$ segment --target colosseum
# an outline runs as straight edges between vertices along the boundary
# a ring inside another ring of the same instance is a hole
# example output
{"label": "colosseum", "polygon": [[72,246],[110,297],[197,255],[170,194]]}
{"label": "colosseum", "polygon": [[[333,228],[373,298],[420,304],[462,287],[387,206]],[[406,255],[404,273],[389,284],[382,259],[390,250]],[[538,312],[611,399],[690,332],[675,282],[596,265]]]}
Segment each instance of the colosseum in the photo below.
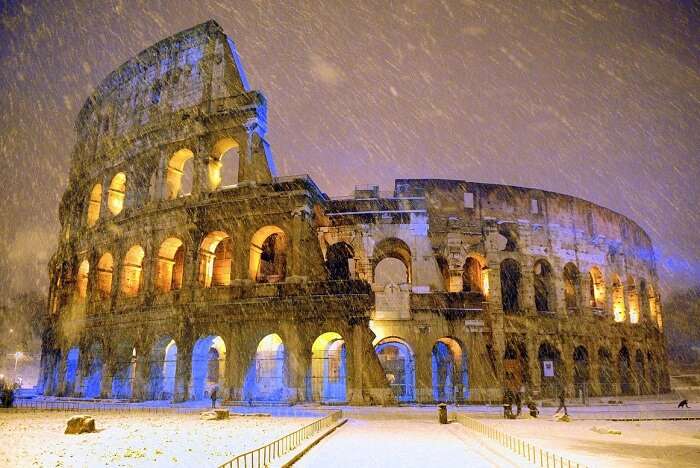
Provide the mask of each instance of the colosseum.
{"label": "colosseum", "polygon": [[308,176],[277,176],[266,134],[266,99],[261,92],[249,90],[235,47],[216,22],[210,21],[158,42],[117,68],[95,90],[78,114],[68,187],[60,203],[61,230],[57,250],[50,263],[49,325],[43,339],[40,389],[47,396],[185,401],[206,398],[214,388],[231,404],[257,402],[347,404],[351,405],[450,402],[461,403],[499,401],[505,390],[524,386],[538,398],[551,397],[563,387],[571,397],[652,394],[669,390],[657,275],[652,244],[646,233],[630,219],[582,199],[542,190],[457,180],[399,179],[388,194],[371,185],[356,188],[350,197],[329,198]]}

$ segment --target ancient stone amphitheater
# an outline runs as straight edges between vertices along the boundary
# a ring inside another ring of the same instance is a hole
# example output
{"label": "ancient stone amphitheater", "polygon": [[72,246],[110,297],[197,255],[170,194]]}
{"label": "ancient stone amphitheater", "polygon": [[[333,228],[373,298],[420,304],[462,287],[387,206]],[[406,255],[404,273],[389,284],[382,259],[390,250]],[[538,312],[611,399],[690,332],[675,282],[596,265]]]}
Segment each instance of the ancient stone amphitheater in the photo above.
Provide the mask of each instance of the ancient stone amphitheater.
{"label": "ancient stone amphitheater", "polygon": [[383,193],[375,186],[357,187],[351,197],[330,198],[307,176],[277,176],[266,139],[266,100],[260,92],[249,90],[233,43],[212,20],[160,41],[112,72],[89,98],[79,114],[69,184],[60,206],[61,234],[50,268],[49,328],[43,341],[41,386],[46,395],[104,398],[188,400],[206,398],[214,388],[227,401],[321,402],[358,404],[443,401],[470,402],[499,400],[505,389],[525,387],[536,396],[552,396],[563,386],[570,396],[657,393],[669,389],[656,271],[651,240],[632,220],[587,201],[543,190],[452,180],[396,180],[393,192]]}

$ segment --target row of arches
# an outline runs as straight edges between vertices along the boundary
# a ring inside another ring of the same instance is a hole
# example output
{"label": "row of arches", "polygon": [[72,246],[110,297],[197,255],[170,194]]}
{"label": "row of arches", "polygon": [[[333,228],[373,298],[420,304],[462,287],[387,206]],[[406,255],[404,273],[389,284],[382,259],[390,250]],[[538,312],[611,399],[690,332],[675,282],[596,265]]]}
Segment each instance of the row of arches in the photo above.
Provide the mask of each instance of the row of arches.
{"label": "row of arches", "polygon": [[[660,321],[656,295],[652,287],[643,278],[639,282],[639,288],[633,277],[629,276],[624,286],[618,275],[614,273],[611,285],[611,299],[615,321],[620,322],[628,320],[632,323],[638,323],[642,314],[654,321]],[[522,311],[522,276],[520,264],[511,257],[502,261],[500,265],[501,299],[504,312],[516,313]],[[546,260],[540,259],[533,264],[533,292],[535,309],[539,312],[550,312],[556,310],[555,280],[552,267]],[[580,310],[583,301],[582,276],[576,265],[570,262],[564,266],[562,278],[565,308],[570,311]],[[597,309],[606,309],[607,297],[606,285],[601,270],[594,265],[588,273],[588,298],[590,307]]]}
{"label": "row of arches", "polygon": [[[632,355],[624,344],[615,355],[606,347],[598,348],[595,356],[590,356],[588,348],[582,345],[576,346],[570,357],[565,359],[557,347],[548,342],[542,342],[537,350],[537,358],[539,370],[540,396],[553,398],[557,396],[562,386],[572,391],[572,396],[576,397],[587,396],[596,393],[603,395],[621,394],[626,395],[639,395],[659,392],[662,379],[660,362],[652,352],[639,349]],[[524,342],[512,341],[507,343],[504,355],[504,375],[506,388],[516,391],[523,385],[530,386],[533,382],[528,370],[529,357]],[[567,382],[569,374],[574,381]],[[597,369],[596,373],[593,368],[593,360]]]}
{"label": "row of arches", "polygon": [[[266,226],[257,231],[253,236],[250,244],[249,271],[250,278],[259,283],[271,283],[283,281],[286,275],[286,259],[288,244],[287,237],[283,230],[275,226]],[[233,254],[232,239],[225,231],[215,231],[206,235],[200,244],[198,251],[198,261],[197,280],[200,286],[205,288],[230,285]],[[156,291],[164,293],[182,288],[187,257],[184,242],[176,237],[169,237],[163,241],[156,252],[154,283]],[[134,245],[127,250],[121,265],[121,292],[126,296],[136,296],[142,287],[145,250],[139,245]],[[104,252],[97,261],[96,286],[97,293],[101,299],[108,298],[111,293],[115,263],[111,252]],[[79,265],[75,286],[75,294],[80,299],[87,297],[90,274],[90,262],[85,258]]]}
{"label": "row of arches", "polygon": [[[192,194],[194,183],[194,152],[189,148],[180,148],[169,156],[163,170],[162,181],[162,190],[159,186],[158,174],[154,174],[150,182],[152,197],[171,200]],[[206,163],[206,183],[208,190],[212,191],[238,183],[239,159],[239,144],[232,138],[222,138],[213,145],[210,155]],[[112,178],[108,187],[106,203],[109,212],[115,217],[122,211],[127,193],[127,176],[125,172],[118,172]],[[103,187],[101,183],[95,183],[88,194],[87,207],[85,212],[86,224],[90,227],[94,226],[100,218],[103,198]]]}
{"label": "row of arches", "polygon": [[[193,345],[189,366],[190,376],[187,390],[177,387],[183,383],[178,378],[178,347],[174,339],[169,336],[160,337],[148,352],[147,360],[138,361],[136,348],[117,353],[116,362],[112,364],[111,397],[127,399],[136,397],[136,373],[141,372],[145,377],[142,397],[149,400],[169,400],[184,392],[192,400],[207,399],[215,387],[221,396],[225,385],[227,348],[221,336],[200,337]],[[279,334],[270,334],[260,340],[244,374],[241,398],[245,401],[270,402],[287,401],[291,394],[287,349]],[[307,400],[332,403],[346,402],[348,398],[347,385],[348,381],[347,350],[344,338],[338,332],[326,332],[317,337],[311,348],[311,361],[305,381]],[[432,396],[435,401],[462,401],[469,397],[467,356],[461,343],[453,338],[445,337],[436,341],[431,353],[432,385]],[[376,343],[375,350],[390,387],[399,403],[416,401],[415,355],[410,346],[400,337],[387,337]],[[101,345],[94,343],[82,357],[78,347],[71,348],[66,355],[63,380],[66,395],[81,395],[87,398],[99,398],[103,390],[103,374],[105,370],[105,357]],[[145,370],[136,369],[138,365],[146,366]]]}

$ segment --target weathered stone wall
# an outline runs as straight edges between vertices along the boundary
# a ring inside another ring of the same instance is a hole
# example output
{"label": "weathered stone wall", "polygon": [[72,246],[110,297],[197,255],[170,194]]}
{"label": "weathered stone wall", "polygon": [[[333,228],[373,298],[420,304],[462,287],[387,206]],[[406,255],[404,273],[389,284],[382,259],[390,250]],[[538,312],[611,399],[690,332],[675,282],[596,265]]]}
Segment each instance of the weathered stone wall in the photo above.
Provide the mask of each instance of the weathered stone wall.
{"label": "weathered stone wall", "polygon": [[[576,394],[585,383],[587,393],[650,393],[668,389],[657,274],[650,239],[635,223],[616,213],[575,197],[533,189],[447,180],[398,180],[391,195],[368,186],[343,199],[330,199],[307,177],[276,177],[266,139],[266,102],[261,93],[248,90],[232,43],[212,21],[159,42],[113,72],[86,102],[77,122],[78,137],[68,186],[60,207],[62,231],[50,268],[50,328],[44,339],[42,364],[44,391],[49,394],[80,394],[97,361],[102,363],[98,396],[118,395],[116,381],[129,374],[131,398],[150,398],[153,367],[164,359],[162,344],[171,340],[178,346],[173,399],[190,399],[194,348],[201,337],[216,336],[225,344],[221,395],[236,400],[246,399],[243,390],[246,373],[262,338],[275,333],[285,345],[286,401],[309,401],[312,348],[321,335],[333,332],[344,340],[347,400],[354,404],[441,400],[447,377],[456,400],[483,401],[500,399],[504,388],[525,383],[533,393],[549,394],[552,385],[564,385]],[[221,183],[220,170],[238,160],[236,184]],[[519,281],[505,285],[501,281],[508,262],[517,265]],[[450,349],[452,364],[440,369],[438,346]],[[554,360],[556,377],[543,376],[543,360]],[[69,350],[79,349],[78,371],[70,370]],[[400,278],[389,280],[382,268],[392,262]],[[190,194],[181,189],[186,173],[193,179]],[[610,367],[608,386],[601,385],[601,369]],[[504,307],[503,298],[518,292],[514,306]],[[404,365],[399,377],[388,366]],[[170,285],[176,267],[182,279]],[[380,350],[387,344],[398,346],[389,353]],[[391,352],[408,350],[398,361]]]}

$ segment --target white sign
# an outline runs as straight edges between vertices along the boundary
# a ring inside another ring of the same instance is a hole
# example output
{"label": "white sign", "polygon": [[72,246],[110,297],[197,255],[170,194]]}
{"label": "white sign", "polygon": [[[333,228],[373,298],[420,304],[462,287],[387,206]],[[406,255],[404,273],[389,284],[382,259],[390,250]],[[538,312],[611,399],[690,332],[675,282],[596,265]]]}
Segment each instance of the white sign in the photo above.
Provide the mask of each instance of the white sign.
{"label": "white sign", "polygon": [[543,366],[544,376],[547,377],[554,377],[554,368],[553,361],[543,361]]}

